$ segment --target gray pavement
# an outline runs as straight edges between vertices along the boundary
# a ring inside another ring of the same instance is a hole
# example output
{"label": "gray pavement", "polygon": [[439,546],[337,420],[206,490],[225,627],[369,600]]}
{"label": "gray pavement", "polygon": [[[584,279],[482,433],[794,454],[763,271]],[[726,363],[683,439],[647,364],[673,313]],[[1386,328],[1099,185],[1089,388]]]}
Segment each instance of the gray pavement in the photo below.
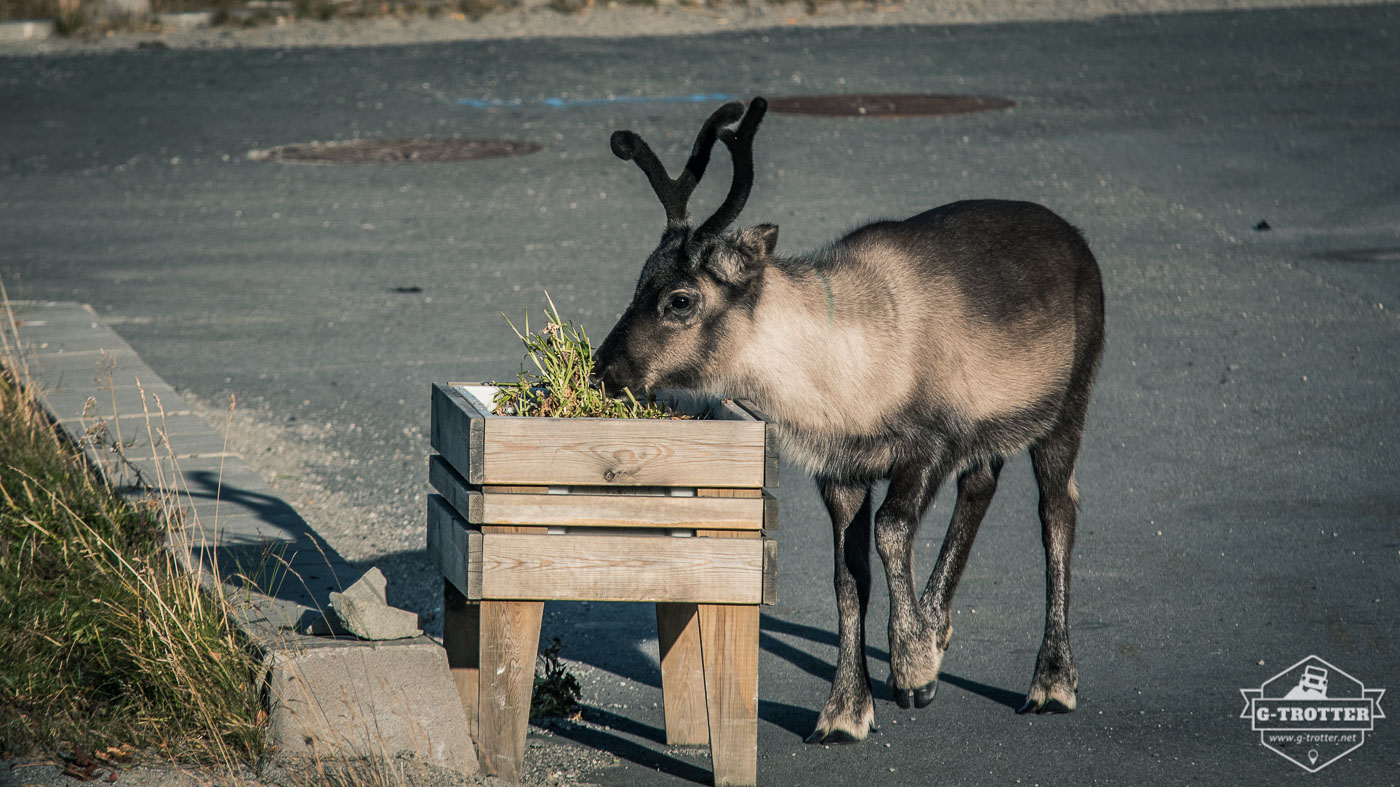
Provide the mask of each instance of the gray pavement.
{"label": "gray pavement", "polygon": [[[1364,746],[1313,776],[1265,749],[1243,718],[1241,693],[1313,653],[1376,689],[1400,684],[1397,383],[1400,376],[1400,148],[1400,6],[1264,11],[955,27],[798,29],[686,38],[528,40],[353,49],[134,51],[0,61],[0,273],[13,296],[90,302],[166,382],[215,413],[236,393],[248,462],[278,486],[319,490],[304,515],[347,560],[378,564],[389,578],[389,603],[418,610],[438,629],[437,579],[422,557],[429,383],[509,375],[519,366],[519,346],[498,312],[539,314],[546,288],[564,312],[600,337],[626,303],[639,266],[660,231],[661,212],[640,174],[608,153],[607,134],[624,126],[644,134],[674,167],[709,105],[617,104],[555,109],[532,102],[551,96],[957,92],[1010,96],[1019,106],[1001,113],[897,121],[770,116],[757,141],[758,182],[744,219],[781,224],[780,251],[813,248],[866,218],[907,215],[956,198],[1001,197],[1041,200],[1084,229],[1105,269],[1110,336],[1077,476],[1083,497],[1070,621],[1081,677],[1079,712],[1065,717],[1016,717],[1040,638],[1043,568],[1028,462],[1010,462],[962,582],[943,689],[928,710],[900,712],[877,685],[878,734],[855,747],[804,747],[834,667],[835,640],[828,529],[809,481],[785,467],[779,605],[764,612],[760,679],[759,781],[766,784],[1090,784],[1395,783],[1400,756],[1395,717],[1379,720]],[[583,677],[596,726],[553,729],[531,755],[577,744],[615,755],[619,764],[586,776],[607,785],[683,783],[708,779],[706,757],[664,747],[651,612],[640,605],[562,604],[547,608],[544,638],[559,636]],[[248,149],[355,135],[506,137],[544,144],[534,156],[453,165],[312,167],[250,161]],[[916,560],[930,568],[951,505],[941,499],[926,521]],[[876,591],[869,640],[874,678],[885,679],[884,592]],[[525,99],[519,109],[468,110],[457,99]],[[694,202],[715,205],[728,181],[712,176]]]}

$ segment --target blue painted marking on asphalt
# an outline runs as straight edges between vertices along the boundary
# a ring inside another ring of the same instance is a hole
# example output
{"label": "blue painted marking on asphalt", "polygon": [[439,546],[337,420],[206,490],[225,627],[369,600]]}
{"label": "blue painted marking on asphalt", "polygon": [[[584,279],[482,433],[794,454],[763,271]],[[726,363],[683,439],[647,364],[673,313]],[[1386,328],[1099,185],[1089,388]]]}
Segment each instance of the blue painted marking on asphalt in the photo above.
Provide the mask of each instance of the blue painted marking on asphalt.
{"label": "blue painted marking on asphalt", "polygon": [[699,93],[683,96],[614,96],[599,98],[575,98],[549,97],[536,102],[527,102],[522,99],[481,99],[463,98],[458,100],[459,105],[471,108],[482,109],[513,107],[522,107],[532,104],[536,104],[554,108],[565,108],[602,105],[617,103],[696,103],[737,100],[738,95],[719,93]]}

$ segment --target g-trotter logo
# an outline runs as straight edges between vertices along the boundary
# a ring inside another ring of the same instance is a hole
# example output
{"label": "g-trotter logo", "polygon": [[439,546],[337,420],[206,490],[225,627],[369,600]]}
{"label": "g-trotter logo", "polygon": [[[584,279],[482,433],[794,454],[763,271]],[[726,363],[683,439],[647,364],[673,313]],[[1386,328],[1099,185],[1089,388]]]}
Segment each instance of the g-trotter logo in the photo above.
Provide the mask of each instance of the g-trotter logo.
{"label": "g-trotter logo", "polygon": [[1240,689],[1246,701],[1241,717],[1251,719],[1251,729],[1259,732],[1263,745],[1310,772],[1318,771],[1363,745],[1366,732],[1373,730],[1375,720],[1386,718],[1379,704],[1385,689],[1368,689],[1357,679],[1315,655],[1306,658],[1272,677],[1257,689]]}

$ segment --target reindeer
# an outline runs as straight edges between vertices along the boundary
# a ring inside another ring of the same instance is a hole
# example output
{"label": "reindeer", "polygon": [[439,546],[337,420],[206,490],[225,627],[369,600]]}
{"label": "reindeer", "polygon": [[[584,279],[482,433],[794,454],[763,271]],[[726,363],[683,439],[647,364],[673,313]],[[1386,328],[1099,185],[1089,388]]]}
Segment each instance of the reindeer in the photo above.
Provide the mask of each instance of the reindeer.
{"label": "reindeer", "polygon": [[[953,202],[900,221],[877,221],[853,230],[827,247],[801,256],[776,255],[778,226],[764,223],[730,232],[754,185],[752,141],[767,107],[762,97],[747,106],[734,102],[717,109],[702,126],[684,170],[673,180],[646,143],[631,131],[615,131],[610,142],[615,156],[638,163],[664,207],[667,227],[643,268],[632,301],[596,353],[597,377],[609,390],[677,388],[752,400],[778,428],[783,455],[814,475],[833,527],[839,642],[834,684],[808,742],[855,742],[873,730],[874,710],[865,650],[865,619],[871,585],[869,550],[872,537],[886,572],[889,591],[890,689],[899,708],[923,707],[932,702],[949,637],[951,600],[1006,457],[1029,449],[1038,488],[1047,582],[1044,636],[1022,713],[1073,712],[1078,680],[1067,633],[1070,566],[1078,498],[1073,472],[1104,334],[1102,285],[1097,262],[1079,231],[1045,207],[1025,202],[985,200]],[[913,537],[941,481],[957,478],[957,501],[935,567],[921,594],[916,595],[911,568]],[[688,199],[703,175],[716,139],[729,149],[735,173],[726,200],[696,229],[687,220]],[[888,491],[872,519],[872,485],[888,478]]]}

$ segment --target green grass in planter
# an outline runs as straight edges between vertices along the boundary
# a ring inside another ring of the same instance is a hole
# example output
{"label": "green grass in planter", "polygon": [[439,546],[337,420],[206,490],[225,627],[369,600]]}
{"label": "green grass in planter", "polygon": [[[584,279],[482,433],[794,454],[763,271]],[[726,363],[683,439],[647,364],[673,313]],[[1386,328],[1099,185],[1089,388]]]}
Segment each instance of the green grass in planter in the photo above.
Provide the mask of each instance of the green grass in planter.
{"label": "green grass in planter", "polygon": [[593,371],[593,349],[586,333],[582,328],[561,319],[553,302],[547,294],[546,327],[537,333],[531,333],[527,315],[523,334],[507,317],[507,321],[525,346],[527,355],[539,373],[527,372],[523,364],[516,382],[501,384],[494,397],[495,412],[504,415],[557,417],[593,417],[662,419],[684,417],[653,401],[640,401],[626,388],[621,391],[622,398],[615,398],[601,385],[589,381]]}

